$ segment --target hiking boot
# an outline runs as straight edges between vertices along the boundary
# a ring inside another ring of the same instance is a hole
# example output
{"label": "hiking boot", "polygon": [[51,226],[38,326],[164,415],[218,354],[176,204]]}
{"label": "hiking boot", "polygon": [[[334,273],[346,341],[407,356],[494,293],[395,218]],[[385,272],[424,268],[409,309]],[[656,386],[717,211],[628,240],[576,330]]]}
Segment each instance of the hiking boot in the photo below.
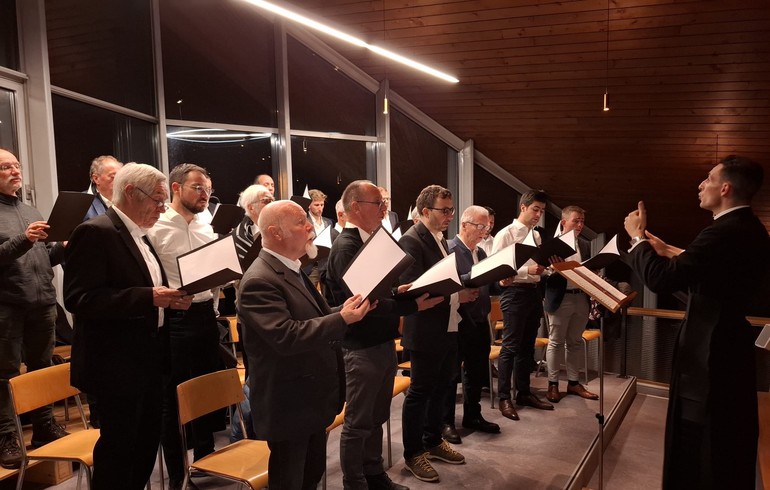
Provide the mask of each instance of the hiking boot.
{"label": "hiking boot", "polygon": [[16,435],[12,433],[0,434],[0,466],[7,469],[16,469],[20,468],[22,460],[22,451]]}
{"label": "hiking boot", "polygon": [[64,430],[64,426],[59,425],[52,421],[49,422],[36,428],[33,427],[33,432],[31,442],[32,447],[37,448],[70,434]]}
{"label": "hiking boot", "polygon": [[465,463],[465,459],[463,455],[453,449],[446,441],[442,440],[441,444],[428,450],[426,458],[431,460],[436,459],[452,464],[461,464]]}
{"label": "hiking boot", "polygon": [[420,480],[427,482],[439,482],[439,475],[427,459],[427,453],[422,453],[405,460],[405,466],[414,476]]}

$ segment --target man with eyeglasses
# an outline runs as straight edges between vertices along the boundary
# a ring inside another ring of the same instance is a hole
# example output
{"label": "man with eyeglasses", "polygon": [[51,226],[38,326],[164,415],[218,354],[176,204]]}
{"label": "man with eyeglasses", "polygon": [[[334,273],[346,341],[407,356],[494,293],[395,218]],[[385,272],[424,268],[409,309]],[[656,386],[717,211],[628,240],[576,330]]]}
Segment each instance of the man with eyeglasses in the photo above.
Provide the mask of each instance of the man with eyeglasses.
{"label": "man with eyeglasses", "polygon": [[[477,300],[460,305],[459,311],[462,319],[458,327],[458,368],[463,370],[461,377],[463,384],[463,427],[487,433],[500,433],[500,425],[487,421],[482,417],[480,404],[482,387],[485,383],[489,366],[490,340],[488,317],[491,308],[490,285],[479,288],[479,295]],[[488,232],[490,225],[489,212],[483,207],[474,205],[466,208],[461,217],[459,233],[448,242],[449,251],[456,255],[458,274],[469,274],[473,265],[486,258],[486,254],[479,246],[482,239]],[[455,388],[448,393],[442,435],[447,441],[457,444],[461,443],[461,438],[455,427],[456,383]]]}
{"label": "man with eyeglasses", "polygon": [[[14,153],[0,148],[0,380],[4,381],[19,375],[22,353],[28,371],[50,367],[54,343],[57,311],[52,265],[60,263],[64,255],[64,244],[45,244],[48,226],[39,212],[19,199],[18,192],[22,185],[22,168]],[[0,390],[0,465],[5,468],[17,468],[21,466],[22,454],[14,421],[14,413],[7,390],[3,386]],[[65,430],[54,422],[51,405],[31,412],[33,425],[32,446],[37,447],[66,435]]]}
{"label": "man with eyeglasses", "polygon": [[161,262],[145,235],[163,213],[168,193],[165,175],[150,165],[130,163],[119,169],[114,181],[113,205],[103,214],[81,224],[74,231],[67,247],[64,287],[65,307],[73,313],[75,322],[72,354],[71,383],[83,391],[97,395],[100,406],[100,437],[94,449],[93,490],[138,489],[145,485],[153,470],[161,433],[163,380],[168,360],[166,321],[166,311],[189,309],[192,297],[177,289],[169,288]]}
{"label": "man with eyeglasses", "polygon": [[[446,398],[452,390],[457,373],[457,332],[461,317],[458,309],[460,304],[475,300],[479,293],[477,289],[464,289],[445,298],[443,302],[432,308],[405,317],[404,322],[402,345],[410,351],[411,369],[411,384],[404,402],[402,418],[405,466],[418,479],[429,482],[439,482],[439,475],[428,460],[439,460],[451,464],[464,464],[465,458],[442,439],[442,425]],[[408,230],[399,241],[399,245],[416,260],[400,278],[402,284],[411,283],[426,271],[450,253],[443,235],[454,217],[451,191],[438,185],[430,185],[422,190],[416,200],[416,206],[420,211],[420,221]]]}
{"label": "man with eyeglasses", "polygon": [[[553,405],[537,397],[530,389],[530,377],[534,353],[534,345],[543,310],[542,298],[537,286],[545,268],[530,259],[518,270],[516,275],[499,282],[503,288],[500,297],[504,326],[501,352],[498,363],[498,378],[499,408],[503,416],[512,420],[520,420],[512,401],[512,389],[517,390],[516,399],[517,404],[543,410],[553,410]],[[522,243],[529,234],[533,233],[535,242],[539,245],[541,240],[539,233],[533,229],[545,211],[548,198],[544,191],[528,190],[521,197],[518,217],[509,225],[501,230],[494,239],[493,253],[515,243]],[[516,374],[515,389],[511,384],[514,370]]]}
{"label": "man with eyeglasses", "polygon": [[[360,321],[351,325],[346,333],[342,344],[346,370],[346,409],[340,443],[340,456],[343,475],[343,488],[347,490],[409,490],[404,486],[393,482],[384,470],[382,454],[382,425],[389,419],[394,379],[397,364],[394,339],[398,337],[399,317],[429,308],[443,300],[439,298],[427,299],[427,294],[415,300],[396,300],[391,297],[378,298],[378,307]],[[374,231],[380,226],[386,206],[377,187],[369,181],[357,180],[348,185],[343,193],[342,202],[347,221],[345,227],[333,243],[328,261],[327,290],[332,294],[331,305],[341,305],[352,293],[341,278],[350,264]]]}
{"label": "man with eyeglasses", "polygon": [[[219,288],[195,294],[189,310],[166,310],[169,337],[170,359],[170,373],[164,393],[164,418],[162,441],[171,490],[181,488],[184,475],[182,448],[177,422],[176,386],[185,381],[223,368],[219,350],[219,333],[215,301],[218,297]],[[172,203],[146,235],[157,252],[171,288],[181,288],[177,257],[214,240],[218,237],[210,225],[200,220],[200,213],[207,209],[212,190],[212,183],[207,170],[195,164],[183,163],[174,167],[169,174]],[[194,449],[194,460],[199,459],[214,451],[213,432],[222,427],[215,414],[193,422],[191,445]]]}

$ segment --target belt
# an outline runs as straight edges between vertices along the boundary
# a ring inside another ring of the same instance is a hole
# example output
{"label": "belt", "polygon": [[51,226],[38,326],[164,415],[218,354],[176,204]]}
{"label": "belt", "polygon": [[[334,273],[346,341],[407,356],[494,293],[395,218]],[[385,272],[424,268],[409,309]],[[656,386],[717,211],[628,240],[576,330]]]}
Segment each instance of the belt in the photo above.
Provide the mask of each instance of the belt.
{"label": "belt", "polygon": [[187,311],[201,311],[199,310],[208,311],[213,310],[213,299],[202,301],[203,302],[192,303]]}
{"label": "belt", "polygon": [[578,294],[583,293],[583,291],[579,289],[566,289],[565,292],[565,294]]}
{"label": "belt", "polygon": [[528,282],[526,283],[522,282],[518,282],[520,283],[513,283],[512,287],[525,288],[537,288],[537,283],[532,283]]}

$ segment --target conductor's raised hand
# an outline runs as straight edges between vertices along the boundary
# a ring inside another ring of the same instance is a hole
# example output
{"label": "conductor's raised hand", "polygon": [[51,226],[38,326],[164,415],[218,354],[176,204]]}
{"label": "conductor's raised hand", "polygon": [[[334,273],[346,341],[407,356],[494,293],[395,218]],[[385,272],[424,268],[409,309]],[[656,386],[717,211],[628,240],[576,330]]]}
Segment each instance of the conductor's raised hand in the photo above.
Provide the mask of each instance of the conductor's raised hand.
{"label": "conductor's raised hand", "polygon": [[628,214],[624,221],[624,227],[630,238],[637,238],[635,237],[643,238],[645,237],[645,233],[647,221],[647,215],[645,206],[643,201],[639,201],[637,209]]}
{"label": "conductor's raised hand", "polygon": [[369,300],[367,299],[362,300],[361,294],[357,294],[345,301],[341,310],[340,313],[345,323],[349,325],[360,321],[371,309]]}

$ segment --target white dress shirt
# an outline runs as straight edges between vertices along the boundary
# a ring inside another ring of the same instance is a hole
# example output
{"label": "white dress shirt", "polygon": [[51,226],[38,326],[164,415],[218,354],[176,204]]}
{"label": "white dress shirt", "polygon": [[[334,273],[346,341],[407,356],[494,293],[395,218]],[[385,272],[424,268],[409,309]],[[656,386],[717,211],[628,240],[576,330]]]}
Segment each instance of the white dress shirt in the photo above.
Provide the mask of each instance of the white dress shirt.
{"label": "white dress shirt", "polygon": [[[522,243],[531,229],[517,219],[497,233],[494,239],[493,250],[493,254],[506,247],[515,243]],[[540,275],[528,275],[528,267],[536,263],[530,258],[518,271],[514,279],[514,283],[536,283],[540,281]],[[538,246],[541,244],[541,237],[537,231],[533,231],[535,242]]]}

